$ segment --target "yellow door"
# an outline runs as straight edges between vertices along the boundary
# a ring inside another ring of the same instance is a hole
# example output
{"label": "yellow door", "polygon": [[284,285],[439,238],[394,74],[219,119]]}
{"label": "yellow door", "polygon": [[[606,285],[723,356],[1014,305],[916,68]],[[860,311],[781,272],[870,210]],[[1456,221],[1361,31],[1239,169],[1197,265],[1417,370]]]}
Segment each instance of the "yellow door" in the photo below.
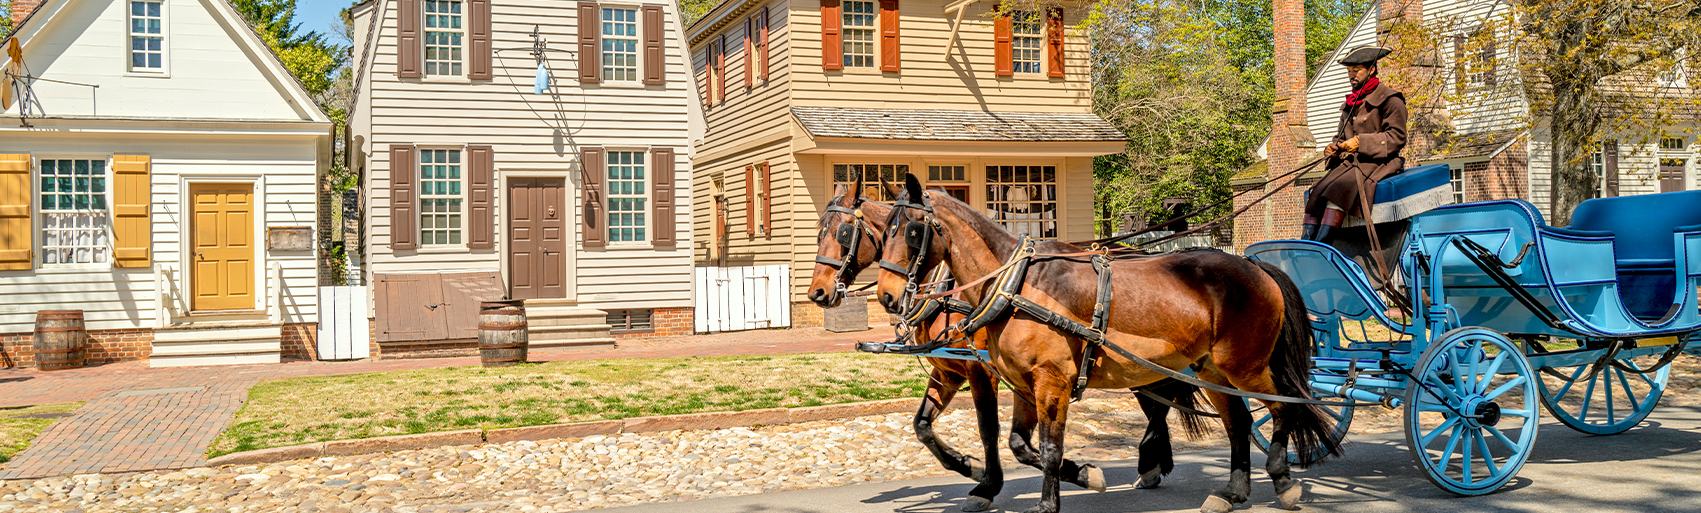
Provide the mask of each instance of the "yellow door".
{"label": "yellow door", "polygon": [[192,206],[192,252],[190,256],[193,272],[191,279],[193,290],[191,308],[195,310],[256,310],[254,287],[255,251],[253,236],[253,221],[252,186],[248,184],[190,184]]}

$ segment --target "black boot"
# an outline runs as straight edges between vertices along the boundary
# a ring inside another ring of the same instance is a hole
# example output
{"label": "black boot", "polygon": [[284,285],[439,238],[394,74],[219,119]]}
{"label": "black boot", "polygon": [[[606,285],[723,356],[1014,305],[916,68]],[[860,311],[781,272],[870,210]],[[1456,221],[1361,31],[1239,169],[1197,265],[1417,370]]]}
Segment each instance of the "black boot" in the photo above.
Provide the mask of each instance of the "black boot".
{"label": "black boot", "polygon": [[1305,224],[1304,223],[1300,240],[1314,240],[1318,231],[1319,225],[1317,224]]}
{"label": "black boot", "polygon": [[1335,234],[1333,233],[1334,227],[1326,225],[1314,225],[1316,229],[1313,234],[1314,238],[1309,239],[1325,244],[1329,244],[1333,239]]}

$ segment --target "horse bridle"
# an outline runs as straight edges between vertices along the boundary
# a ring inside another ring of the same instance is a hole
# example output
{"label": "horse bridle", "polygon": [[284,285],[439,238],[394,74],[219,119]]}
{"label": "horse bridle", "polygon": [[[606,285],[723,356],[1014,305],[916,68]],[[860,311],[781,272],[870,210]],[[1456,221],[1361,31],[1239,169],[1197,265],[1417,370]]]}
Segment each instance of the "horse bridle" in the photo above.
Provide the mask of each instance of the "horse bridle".
{"label": "horse bridle", "polygon": [[[900,302],[906,312],[912,312],[914,305],[913,298],[923,284],[926,276],[920,269],[927,259],[931,244],[938,230],[937,223],[933,216],[933,210],[924,193],[920,203],[913,202],[907,197],[894,201],[892,211],[889,216],[887,238],[894,237],[899,229],[903,230],[905,244],[911,248],[912,253],[908,267],[881,258],[877,265],[884,269],[906,277],[906,285]],[[897,222],[905,209],[915,209],[926,213],[920,219],[903,223],[901,228]]]}
{"label": "horse bridle", "polygon": [[[859,256],[858,252],[865,232],[872,238],[877,253],[881,250],[883,242],[878,236],[878,232],[870,226],[861,209],[865,199],[859,196],[850,209],[840,205],[837,201],[831,202],[823,215],[824,219],[837,213],[851,216],[851,221],[840,223],[833,236],[841,247],[840,260],[821,255],[815,257],[816,262],[837,269],[834,275],[835,293],[842,296],[846,292],[848,279],[853,281],[859,269],[852,269]],[[827,229],[823,225],[822,232]]]}

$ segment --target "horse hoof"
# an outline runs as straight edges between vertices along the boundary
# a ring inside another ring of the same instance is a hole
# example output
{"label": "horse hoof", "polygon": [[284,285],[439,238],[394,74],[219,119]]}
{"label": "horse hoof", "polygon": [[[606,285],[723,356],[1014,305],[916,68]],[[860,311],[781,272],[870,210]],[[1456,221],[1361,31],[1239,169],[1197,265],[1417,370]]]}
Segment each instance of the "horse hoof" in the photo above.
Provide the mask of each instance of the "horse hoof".
{"label": "horse hoof", "polygon": [[1136,489],[1155,489],[1161,484],[1162,474],[1161,469],[1155,468],[1141,474],[1140,478],[1136,485]]}
{"label": "horse hoof", "polygon": [[1278,501],[1282,509],[1289,510],[1295,510],[1299,509],[1299,504],[1303,494],[1303,487],[1296,482],[1289,489],[1278,494]]}
{"label": "horse hoof", "polygon": [[1097,492],[1105,492],[1107,488],[1103,471],[1095,466],[1089,464],[1083,466],[1082,470],[1086,475],[1086,482],[1085,487],[1090,490]]}
{"label": "horse hoof", "polygon": [[986,475],[986,467],[978,458],[969,457],[966,462],[969,467],[969,478],[977,483],[984,482]]}
{"label": "horse hoof", "polygon": [[992,500],[987,498],[969,496],[960,510],[966,512],[977,512],[986,511],[990,509],[992,505]]}
{"label": "horse hoof", "polygon": [[1201,513],[1228,513],[1234,511],[1234,506],[1230,502],[1223,498],[1215,495],[1209,495],[1200,509]]}

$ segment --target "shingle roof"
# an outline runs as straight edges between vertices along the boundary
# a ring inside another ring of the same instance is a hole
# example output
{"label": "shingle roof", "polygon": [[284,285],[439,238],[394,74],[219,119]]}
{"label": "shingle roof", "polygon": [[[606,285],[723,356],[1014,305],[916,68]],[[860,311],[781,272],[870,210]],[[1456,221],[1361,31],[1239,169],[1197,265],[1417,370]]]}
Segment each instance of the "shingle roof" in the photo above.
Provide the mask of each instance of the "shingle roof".
{"label": "shingle roof", "polygon": [[1098,141],[1126,141],[1126,137],[1112,125],[1092,113],[994,112],[954,110],[914,110],[813,107],[791,107],[792,113],[812,136],[873,139],[918,140],[1069,142]]}
{"label": "shingle roof", "polygon": [[1437,144],[1433,155],[1429,156],[1429,160],[1486,157],[1491,157],[1509,142],[1524,134],[1525,130],[1520,128],[1469,134],[1451,134]]}

